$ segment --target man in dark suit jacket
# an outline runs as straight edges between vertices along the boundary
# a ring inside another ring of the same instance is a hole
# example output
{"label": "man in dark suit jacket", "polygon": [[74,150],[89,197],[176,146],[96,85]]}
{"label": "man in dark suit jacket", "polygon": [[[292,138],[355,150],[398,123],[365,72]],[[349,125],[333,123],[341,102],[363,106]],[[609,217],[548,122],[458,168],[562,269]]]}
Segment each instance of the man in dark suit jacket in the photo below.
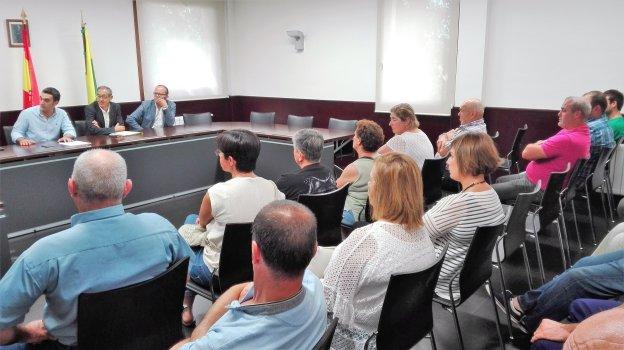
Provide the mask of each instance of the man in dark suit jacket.
{"label": "man in dark suit jacket", "polygon": [[124,131],[125,129],[123,118],[119,104],[111,102],[112,96],[112,90],[106,86],[99,86],[97,90],[97,100],[89,105],[85,106],[85,122],[88,135],[107,135],[113,132]]}

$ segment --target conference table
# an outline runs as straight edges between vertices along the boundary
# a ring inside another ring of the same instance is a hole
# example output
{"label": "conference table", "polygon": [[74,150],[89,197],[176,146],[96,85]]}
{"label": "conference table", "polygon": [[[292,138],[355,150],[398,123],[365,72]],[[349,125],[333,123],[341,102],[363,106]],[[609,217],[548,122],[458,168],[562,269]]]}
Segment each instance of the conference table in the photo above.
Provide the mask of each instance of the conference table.
{"label": "conference table", "polygon": [[[271,126],[253,125],[248,122],[214,122],[210,124],[190,126],[183,125],[164,128],[146,129],[139,135],[115,137],[101,135],[79,137],[75,140],[89,142],[85,146],[70,147],[53,141],[39,143],[26,147],[15,145],[4,146],[0,153],[0,200],[4,205],[0,236],[6,240],[27,240],[22,245],[23,249],[41,237],[69,227],[69,217],[77,212],[67,192],[67,181],[71,174],[74,161],[81,152],[93,148],[113,149],[124,157],[128,166],[128,176],[133,182],[133,190],[123,201],[126,209],[135,212],[146,211],[172,200],[192,194],[202,197],[209,185],[226,180],[226,174],[219,168],[215,140],[218,134],[226,130],[243,129],[252,131],[258,135],[261,141],[261,151],[257,162],[256,175],[276,181],[281,174],[298,171],[292,152],[292,137],[298,129],[279,124]],[[328,167],[333,167],[334,144],[353,137],[353,131],[317,129],[325,139],[321,162]],[[10,253],[14,256],[20,252],[14,250]]]}

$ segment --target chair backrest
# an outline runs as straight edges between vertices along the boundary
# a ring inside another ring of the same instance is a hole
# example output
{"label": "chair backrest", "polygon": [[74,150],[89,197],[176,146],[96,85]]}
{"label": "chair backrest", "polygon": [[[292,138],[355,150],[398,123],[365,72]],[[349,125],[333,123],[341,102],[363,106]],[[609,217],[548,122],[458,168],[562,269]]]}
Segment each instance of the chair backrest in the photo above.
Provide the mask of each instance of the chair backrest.
{"label": "chair backrest", "polygon": [[587,165],[588,159],[579,159],[572,170],[569,174],[564,181],[563,190],[561,191],[562,205],[564,205],[574,198],[576,195],[576,191],[579,185],[580,184],[584,183],[583,175],[585,166]]}
{"label": "chair backrest", "polygon": [[346,185],[341,188],[333,191],[321,194],[303,194],[298,196],[298,201],[306,206],[315,214],[317,221],[317,240],[319,245],[324,246],[335,246],[342,241],[341,228],[342,215],[345,201],[348,191],[349,185]]}
{"label": "chair backrest", "polygon": [[275,112],[258,112],[252,111],[250,115],[250,120],[251,124],[273,126],[275,123]]}
{"label": "chair backrest", "polygon": [[496,240],[503,233],[503,224],[493,226],[485,226],[477,228],[467,252],[463,265],[459,273],[459,288],[462,301],[468,299],[484,282],[490,278],[492,270],[492,263],[491,259]]}
{"label": "chair backrest", "polygon": [[329,118],[328,129],[331,130],[350,131],[354,132],[356,128],[356,125],[357,121],[355,120],[346,120],[334,118]]}
{"label": "chair backrest", "polygon": [[183,120],[185,125],[193,126],[194,125],[204,125],[211,124],[212,120],[213,114],[209,112],[203,112],[205,113],[200,113],[194,114],[184,113],[183,116]]}
{"label": "chair backrest", "polygon": [[370,223],[374,222],[373,218],[372,217],[372,209],[369,198],[367,198],[367,199],[364,210],[365,217],[365,221]]}
{"label": "chair backrest", "polygon": [[12,142],[11,134],[13,127],[14,126],[3,126],[3,130],[6,142],[7,145],[14,144],[13,140]]}
{"label": "chair backrest", "polygon": [[425,159],[421,173],[423,184],[423,193],[425,204],[426,205],[433,203],[442,197],[442,187],[441,189],[443,172],[447,158],[446,158],[430,159]]}
{"label": "chair backrest", "polygon": [[314,117],[312,116],[304,116],[288,115],[287,123],[288,127],[301,129],[306,128],[312,128]]}
{"label": "chair backrest", "polygon": [[492,135],[490,135],[491,139],[495,141],[499,136],[500,136],[499,131],[494,131],[496,132]]}
{"label": "chair backrest", "polygon": [[432,302],[434,291],[445,255],[445,248],[438,261],[428,268],[418,272],[391,276],[381,311],[376,342],[378,349],[409,349],[430,332],[433,326],[432,307]]}
{"label": "chair backrest", "polygon": [[176,262],[163,273],[149,280],[132,285],[104,292],[81,294],[78,299],[77,332],[79,347],[85,349],[161,349],[168,348],[181,339],[181,312],[189,259],[185,258]]}
{"label": "chair backrest", "polygon": [[538,183],[533,191],[528,193],[520,193],[517,197],[514,205],[506,225],[505,230],[507,234],[503,241],[503,250],[506,257],[510,256],[525,240],[526,234],[526,219],[532,203],[539,201],[539,192],[541,184],[541,179]]}
{"label": "chair backrest", "polygon": [[606,177],[606,169],[611,157],[611,155],[615,149],[615,148],[608,149],[606,147],[602,152],[594,170],[592,177],[592,189],[596,189],[602,185],[603,181]]}
{"label": "chair backrest", "polygon": [[550,174],[547,185],[541,200],[541,209],[539,213],[540,228],[544,229],[558,217],[560,209],[559,201],[561,192],[566,178],[571,167],[569,162],[563,172],[554,172]]}
{"label": "chair backrest", "polygon": [[509,153],[507,155],[507,159],[511,160],[511,164],[515,163],[516,162],[520,159],[520,148],[522,140],[528,128],[528,127],[527,123],[525,125],[517,130],[516,134]]}
{"label": "chair backrest", "polygon": [[86,134],[86,121],[84,120],[76,120],[75,122],[74,120],[74,125],[76,133],[76,136],[80,137],[81,136],[85,136]]}
{"label": "chair backrest", "polygon": [[251,229],[252,223],[235,223],[233,224],[226,224],[224,233],[219,266],[219,283],[220,291],[224,291],[236,284],[253,280],[253,270],[251,260],[251,242],[252,238]]}
{"label": "chair backrest", "polygon": [[336,327],[338,323],[338,318],[332,318],[331,322],[326,329],[323,335],[315,345],[312,350],[328,350],[331,348],[331,344]]}

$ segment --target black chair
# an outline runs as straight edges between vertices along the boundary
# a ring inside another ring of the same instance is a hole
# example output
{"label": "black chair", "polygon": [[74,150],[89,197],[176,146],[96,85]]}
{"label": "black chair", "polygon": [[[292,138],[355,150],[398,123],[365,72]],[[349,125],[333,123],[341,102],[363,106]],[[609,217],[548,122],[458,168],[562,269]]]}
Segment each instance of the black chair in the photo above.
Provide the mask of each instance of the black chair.
{"label": "black chair", "polygon": [[367,198],[366,204],[364,209],[365,215],[365,221],[369,223],[375,222],[374,221],[372,217],[372,209],[369,198]]}
{"label": "black chair", "polygon": [[73,122],[75,127],[76,135],[77,137],[84,136],[85,136],[87,131],[86,128],[86,121],[84,120],[77,120]]}
{"label": "black chair", "polygon": [[510,150],[507,154],[503,160],[503,163],[498,169],[507,173],[511,174],[512,167],[516,166],[516,173],[520,172],[519,164],[520,158],[520,148],[522,140],[528,128],[527,124],[517,130],[512,146]]}
{"label": "black chair", "polygon": [[307,128],[312,128],[314,117],[312,116],[304,116],[288,115],[287,122],[287,126],[290,128],[300,129]]}
{"label": "black chair", "polygon": [[378,349],[409,349],[417,343],[429,333],[432,349],[436,348],[433,330],[432,302],[437,281],[448,245],[443,250],[438,261],[428,268],[418,272],[391,276],[383,304],[377,329],[367,340],[365,344],[365,349],[369,349],[369,344],[374,337]]}
{"label": "black chair", "polygon": [[421,173],[423,184],[423,193],[425,206],[433,204],[442,197],[442,181],[443,173],[446,163],[447,158],[428,159],[425,159]]}
{"label": "black chair", "polygon": [[564,218],[563,223],[564,227],[566,226],[565,219],[565,208],[569,205],[572,211],[579,250],[583,250],[577,218],[576,211],[574,203],[574,199],[577,195],[578,184],[586,179],[581,179],[584,169],[588,161],[587,159],[579,159],[574,167],[564,188],[561,192],[560,197],[561,204],[560,205],[562,218]]}
{"label": "black chair", "polygon": [[[328,125],[328,129],[331,131],[342,131],[355,132],[357,120],[346,120],[334,118],[330,117]],[[351,155],[354,155],[352,150],[347,153],[343,153],[343,149],[353,141],[351,140],[344,140],[335,142],[334,149],[334,154],[340,153],[340,157]]]}
{"label": "black chair", "polygon": [[252,125],[265,126],[273,126],[275,123],[275,112],[258,112],[252,111],[250,115],[250,121]]}
{"label": "black chair", "polygon": [[188,267],[189,257],[176,262],[166,271],[153,279],[122,288],[96,293],[82,293],[78,299],[77,328],[78,346],[82,349],[167,349],[182,338],[181,319],[181,311],[184,292],[184,288]]}
{"label": "black chair", "polygon": [[[571,166],[568,162],[566,169],[562,172],[555,172],[550,175],[546,188],[543,193],[541,201],[537,208],[533,213],[533,230],[534,234],[529,236],[534,238],[537,256],[537,260],[540,271],[542,285],[545,283],[545,276],[543,263],[539,240],[539,236],[544,232],[549,225],[556,223],[557,232],[560,245],[561,254],[564,271],[567,267],[567,262],[564,241],[562,237],[561,220],[562,222],[560,195],[564,184]],[[536,228],[535,221],[538,217],[540,227],[539,232]],[[563,233],[567,242],[567,235],[564,225]]]}
{"label": "black chair", "polygon": [[319,245],[324,246],[337,246],[342,240],[341,224],[344,205],[348,191],[349,186],[348,184],[340,188],[328,193],[318,194],[303,194],[298,196],[298,201],[306,206],[315,214],[317,221],[317,240]]}
{"label": "black chair", "polygon": [[[520,193],[517,197],[514,205],[504,229],[504,233],[498,237],[496,242],[494,267],[498,268],[500,274],[501,290],[505,291],[507,289],[504,274],[502,262],[514,253],[518,248],[522,249],[524,264],[529,290],[533,290],[529,262],[525,242],[527,233],[526,228],[526,220],[532,203],[539,201],[539,192],[541,183],[541,179],[531,193]],[[509,306],[505,305],[507,312],[508,323],[510,338],[513,339],[513,335],[509,313]]]}
{"label": "black chair", "polygon": [[12,141],[11,134],[13,127],[14,126],[3,126],[3,130],[7,146],[15,143]]}
{"label": "black chair", "polygon": [[183,116],[183,120],[185,125],[193,126],[196,125],[208,125],[212,123],[212,120],[213,114],[209,112],[203,112],[205,113],[200,113],[194,114],[184,113]]}
{"label": "black chair", "polygon": [[219,262],[219,268],[214,271],[210,287],[210,290],[190,280],[187,283],[186,288],[209,300],[215,301],[220,294],[235,284],[252,281],[253,277],[253,272],[251,260],[251,223],[235,223],[233,224],[226,224],[223,239]]}
{"label": "black chair", "polygon": [[492,135],[490,135],[491,139],[495,141],[499,136],[500,136],[499,131],[497,131]]}
{"label": "black chair", "polygon": [[[475,232],[474,236],[467,252],[463,265],[460,270],[453,275],[448,286],[448,290],[451,300],[440,297],[436,295],[433,299],[435,302],[452,311],[461,349],[464,349],[463,341],[456,309],[485,283],[491,284],[490,278],[492,271],[492,264],[491,259],[495,243],[497,239],[501,234],[503,230],[503,225],[485,227],[478,227]],[[493,308],[496,320],[496,325],[500,347],[504,349],[502,337],[500,329],[500,323],[494,298],[493,293],[490,293]],[[458,279],[460,296],[458,300],[452,299],[453,291],[453,282]]]}
{"label": "black chair", "polygon": [[326,329],[323,335],[315,345],[312,350],[330,350],[332,341],[335,330],[338,323],[338,318],[332,318],[331,322]]}

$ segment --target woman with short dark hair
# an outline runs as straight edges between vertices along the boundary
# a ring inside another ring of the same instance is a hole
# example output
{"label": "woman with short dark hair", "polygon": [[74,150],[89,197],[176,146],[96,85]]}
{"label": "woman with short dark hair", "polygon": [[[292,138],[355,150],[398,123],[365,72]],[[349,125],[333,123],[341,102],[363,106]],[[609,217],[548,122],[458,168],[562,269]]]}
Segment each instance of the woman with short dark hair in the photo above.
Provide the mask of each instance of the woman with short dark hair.
{"label": "woman with short dark hair", "polygon": [[[218,268],[225,225],[229,223],[238,223],[253,222],[255,217],[262,207],[275,200],[284,199],[284,194],[279,191],[274,182],[255,175],[256,162],[260,152],[260,141],[254,133],[246,130],[231,130],[219,134],[216,139],[217,149],[215,153],[219,158],[220,167],[232,176],[230,180],[213,185],[208,190],[202,201],[198,215],[192,214],[187,217],[185,225],[180,228],[180,232],[192,247],[194,253],[189,263],[189,278],[200,285],[209,288],[214,270]],[[192,306],[195,294],[187,290],[184,301],[184,308],[182,316],[183,324],[189,325],[193,324]]]}
{"label": "woman with short dark hair", "polygon": [[[496,169],[500,161],[497,149],[489,135],[482,133],[467,133],[456,138],[451,145],[450,155],[447,161],[450,177],[461,184],[462,188],[461,192],[443,198],[423,216],[424,227],[439,252],[447,242],[449,245],[437,283],[436,294],[449,300],[448,285],[452,277],[462,266],[468,249],[477,227],[484,226],[493,226],[501,223],[506,219],[501,203],[496,193],[489,184],[485,181],[485,177]],[[456,279],[453,288],[453,299],[459,298],[459,290]]]}

